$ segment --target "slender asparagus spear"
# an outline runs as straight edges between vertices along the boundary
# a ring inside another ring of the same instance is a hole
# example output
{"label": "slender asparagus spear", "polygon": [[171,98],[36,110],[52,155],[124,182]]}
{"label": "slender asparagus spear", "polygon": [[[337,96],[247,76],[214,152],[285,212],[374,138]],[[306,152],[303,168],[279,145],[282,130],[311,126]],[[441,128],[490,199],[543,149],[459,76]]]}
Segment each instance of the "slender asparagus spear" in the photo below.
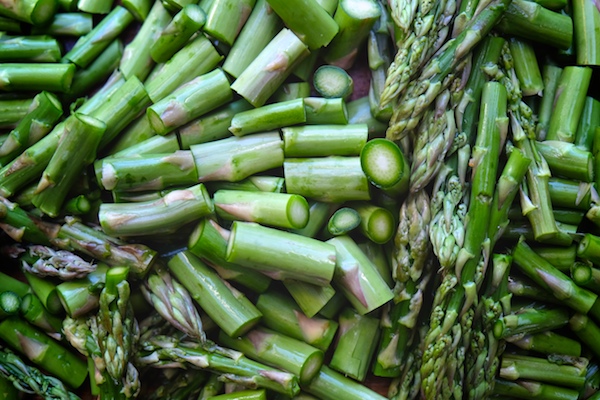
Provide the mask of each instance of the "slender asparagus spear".
{"label": "slender asparagus spear", "polygon": [[206,12],[207,17],[204,31],[211,36],[229,46],[232,46],[237,37],[252,11],[257,0],[230,1],[232,0],[214,0]]}
{"label": "slender asparagus spear", "polygon": [[299,124],[306,122],[306,115],[303,98],[276,103],[240,112],[233,117],[229,131],[238,136],[244,136],[252,133],[268,131],[288,126]]}
{"label": "slender asparagus spear", "polygon": [[314,157],[335,155],[346,156],[354,156],[360,154],[361,150],[367,141],[368,133],[368,128],[366,124],[347,125],[310,125],[294,127],[286,127],[282,129],[284,144],[284,152],[286,157]]}
{"label": "slender asparagus spear", "polygon": [[575,390],[553,385],[545,384],[533,381],[522,381],[512,382],[497,378],[495,381],[493,394],[495,394],[528,399],[537,398],[551,400],[556,400],[560,399],[565,400],[574,400],[578,398],[578,392]]}
{"label": "slender asparagus spear", "polygon": [[500,377],[509,380],[528,379],[555,384],[561,386],[578,388],[584,385],[585,379],[585,374],[587,367],[587,359],[579,358],[580,359],[562,357],[555,361],[536,357],[508,354],[504,354],[502,358],[502,365],[500,371]]}
{"label": "slender asparagus spear", "polygon": [[557,354],[576,357],[580,357],[582,347],[580,342],[565,336],[560,335],[551,331],[547,331],[537,334],[519,335],[507,338],[510,343],[524,350],[529,350],[548,355]]}
{"label": "slender asparagus spear", "polygon": [[349,399],[356,398],[364,399],[381,400],[386,398],[380,395],[368,388],[334,371],[327,366],[323,366],[317,376],[306,388],[308,392],[325,400],[334,400],[342,396]]}
{"label": "slender asparagus spear", "polygon": [[536,136],[539,141],[545,140],[550,122],[554,105],[554,101],[559,82],[563,69],[560,67],[547,62],[543,68],[543,73],[544,95],[542,98],[538,113],[538,123],[536,127]]}
{"label": "slender asparagus spear", "polygon": [[32,27],[31,33],[35,35],[65,36],[80,37],[90,32],[93,28],[93,20],[92,15],[76,12],[61,12],[55,14],[49,25],[35,26]]}
{"label": "slender asparagus spear", "polygon": [[567,310],[563,308],[557,308],[544,310],[540,310],[533,308],[527,308],[504,316],[495,323],[494,330],[494,335],[498,338],[504,338],[512,336],[542,332],[563,327],[569,323],[569,315]]}

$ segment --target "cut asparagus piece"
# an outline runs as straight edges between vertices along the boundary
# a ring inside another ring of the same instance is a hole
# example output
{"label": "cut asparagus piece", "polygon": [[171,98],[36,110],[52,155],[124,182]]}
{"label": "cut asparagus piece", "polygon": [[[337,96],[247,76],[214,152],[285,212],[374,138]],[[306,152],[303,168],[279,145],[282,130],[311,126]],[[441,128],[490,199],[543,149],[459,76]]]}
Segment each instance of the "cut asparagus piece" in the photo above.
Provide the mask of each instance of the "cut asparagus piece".
{"label": "cut asparagus piece", "polygon": [[368,128],[366,124],[350,124],[348,125],[311,125],[295,127],[287,127],[282,129],[284,145],[284,152],[286,157],[302,157],[339,156],[354,156],[359,155],[368,138]]}
{"label": "cut asparagus piece", "polygon": [[151,126],[159,135],[164,135],[202,115],[228,102],[232,99],[232,93],[229,84],[229,80],[220,68],[196,78],[181,86],[165,98],[154,104],[147,109],[147,115],[150,121]]}
{"label": "cut asparagus piece", "polygon": [[0,62],[39,62],[43,63],[48,62],[50,63],[59,61],[61,57],[61,50],[57,40],[49,36],[14,36],[3,34],[0,37]]}
{"label": "cut asparagus piece", "polygon": [[493,394],[509,396],[512,398],[531,399],[538,398],[548,400],[574,400],[578,398],[578,391],[576,390],[553,385],[538,383],[540,382],[522,380],[524,381],[511,382],[503,379],[497,378],[495,381]]}
{"label": "cut asparagus piece", "polygon": [[352,77],[342,68],[332,65],[322,65],[313,73],[313,85],[315,89],[322,97],[330,99],[333,98],[339,98],[346,99],[353,93],[354,87],[354,83]]}
{"label": "cut asparagus piece", "polygon": [[219,327],[229,336],[236,337],[244,334],[257,324],[261,317],[261,312],[241,293],[221,279],[216,272],[207,266],[198,258],[189,252],[185,251],[176,254],[168,263],[169,269],[174,275],[190,293],[194,299]]}
{"label": "cut asparagus piece", "polygon": [[281,0],[267,0],[273,9],[281,18],[286,25],[312,50],[327,46],[339,31],[339,26],[323,7],[322,8],[316,0],[295,0],[291,1]]}
{"label": "cut asparagus piece", "polygon": [[[256,107],[262,106],[292,72],[294,68],[302,59],[308,55],[308,51],[306,46],[293,32],[284,27],[269,43],[238,77],[231,86],[232,89],[243,97],[250,103]],[[317,4],[316,8],[321,8]]]}
{"label": "cut asparagus piece", "polygon": [[536,333],[559,328],[566,326],[569,322],[569,315],[566,309],[560,308],[545,310],[539,310],[531,308],[527,308],[512,314],[506,315],[497,321],[494,326],[494,334],[496,338],[505,338],[515,335]]}
{"label": "cut asparagus piece", "polygon": [[287,159],[283,162],[287,192],[299,194],[318,201],[329,202],[340,202],[352,200],[370,200],[370,196],[368,180],[360,165],[360,157],[347,157],[334,156],[318,158],[293,158]]}
{"label": "cut asparagus piece", "polygon": [[158,63],[168,61],[176,52],[180,50],[193,35],[201,29],[206,21],[206,15],[202,9],[196,4],[190,4],[185,6],[182,10],[175,15],[169,24],[164,27],[157,38],[151,45],[150,50],[150,54],[153,60]]}
{"label": "cut asparagus piece", "polygon": [[64,93],[69,91],[76,69],[74,64],[66,63],[1,63],[0,68],[1,73],[0,80],[0,91],[37,91],[46,90],[52,92],[59,92]]}
{"label": "cut asparagus piece", "polygon": [[[254,269],[276,280],[293,279],[322,286],[328,285],[333,278],[336,261],[336,251],[334,246],[311,238],[258,225],[259,224],[234,221],[227,249],[227,261]],[[284,253],[277,251],[282,246],[289,250]]]}
{"label": "cut asparagus piece", "polygon": [[228,46],[232,46],[234,42],[255,6],[256,0],[243,0],[239,1],[229,0],[213,0],[210,6],[206,12],[206,24],[204,27],[204,31],[211,36]]}
{"label": "cut asparagus piece", "polygon": [[365,386],[348,378],[341,374],[334,371],[327,366],[323,366],[317,376],[306,388],[308,392],[324,400],[335,400],[341,397],[349,399],[360,399],[383,400],[387,398],[382,396]]}
{"label": "cut asparagus piece", "polygon": [[243,336],[238,338],[233,338],[228,336],[221,332],[218,341],[228,347],[230,347],[243,353],[248,357],[262,363],[276,367],[292,373],[298,377],[301,384],[305,384],[310,382],[318,372],[323,362],[323,352],[320,350],[297,339],[292,338],[276,332],[267,328],[258,327],[250,331]]}
{"label": "cut asparagus piece", "polygon": [[307,317],[312,318],[324,308],[335,295],[337,293],[332,285],[323,286],[319,286],[304,282],[293,280],[287,280],[283,282],[285,287],[301,310]]}
{"label": "cut asparagus piece", "polygon": [[157,234],[174,232],[186,224],[198,220],[203,217],[214,213],[214,204],[203,184],[199,184],[186,189],[173,190],[158,200],[134,203],[103,203],[100,207],[98,218],[103,229],[108,235],[117,236],[137,236],[151,234]]}
{"label": "cut asparagus piece", "polygon": [[565,359],[559,358],[556,363],[546,359],[522,355],[508,354],[503,354],[499,377],[513,381],[520,379],[529,379],[542,382],[547,382],[561,386],[577,388],[582,387],[586,379],[587,359],[584,363],[582,359],[574,360],[572,365]]}
{"label": "cut asparagus piece", "polygon": [[547,162],[553,176],[559,176],[585,182],[592,182],[594,179],[594,165],[592,153],[582,149],[573,143],[556,140],[547,140],[535,143],[537,149]]}
{"label": "cut asparagus piece", "polygon": [[389,140],[381,138],[369,140],[360,153],[361,166],[369,181],[375,186],[383,190],[389,195],[396,198],[406,193],[409,185],[410,169],[408,162],[401,149],[393,142]]}
{"label": "cut asparagus piece", "polygon": [[8,17],[34,25],[43,25],[51,20],[56,12],[58,7],[58,2],[54,0],[26,0],[24,1],[10,0],[2,3],[0,7],[0,15]]}
{"label": "cut asparagus piece", "polygon": [[[306,123],[311,125],[334,124],[338,124],[345,125],[350,123],[348,119],[348,112],[345,100],[341,98],[335,98],[327,99],[319,97],[305,97],[304,102],[306,110]],[[359,124],[364,121],[359,121],[354,124]]]}
{"label": "cut asparagus piece", "polygon": [[214,199],[215,209],[218,216],[227,220],[239,220],[258,223],[282,228],[301,229],[305,227],[308,222],[309,216],[309,206],[306,200],[300,195],[280,193],[262,192],[256,192],[233,190],[218,190],[214,195]]}
{"label": "cut asparagus piece", "polygon": [[253,133],[268,131],[288,126],[300,124],[306,122],[306,115],[303,98],[283,102],[275,103],[252,109],[238,113],[233,117],[229,131],[238,137]]}
{"label": "cut asparagus piece", "polygon": [[334,236],[344,235],[349,233],[360,225],[361,221],[361,217],[357,211],[353,208],[347,207],[343,207],[339,209],[332,215],[327,224],[327,229],[330,234]]}

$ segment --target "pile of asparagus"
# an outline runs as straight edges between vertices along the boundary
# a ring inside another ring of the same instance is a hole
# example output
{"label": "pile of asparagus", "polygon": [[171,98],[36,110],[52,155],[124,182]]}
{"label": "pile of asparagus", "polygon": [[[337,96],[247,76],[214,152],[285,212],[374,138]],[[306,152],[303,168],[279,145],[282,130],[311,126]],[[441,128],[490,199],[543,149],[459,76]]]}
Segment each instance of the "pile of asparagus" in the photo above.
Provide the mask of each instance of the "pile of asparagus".
{"label": "pile of asparagus", "polygon": [[600,399],[600,301],[600,201],[595,187],[600,183],[600,102],[595,99],[593,67],[600,64],[600,11],[591,0],[440,0],[436,1],[328,0],[26,0],[0,2],[0,223],[3,267],[0,271],[0,399],[17,399],[30,394],[49,399],[336,399]]}

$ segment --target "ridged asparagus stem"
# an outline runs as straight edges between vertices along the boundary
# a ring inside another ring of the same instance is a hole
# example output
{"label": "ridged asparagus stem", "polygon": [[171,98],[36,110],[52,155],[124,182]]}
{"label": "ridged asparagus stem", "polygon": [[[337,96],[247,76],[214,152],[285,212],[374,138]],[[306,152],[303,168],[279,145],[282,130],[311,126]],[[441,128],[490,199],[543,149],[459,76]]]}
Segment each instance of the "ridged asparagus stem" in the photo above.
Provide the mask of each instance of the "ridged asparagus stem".
{"label": "ridged asparagus stem", "polygon": [[525,308],[504,316],[496,321],[494,328],[494,334],[496,338],[520,337],[520,335],[538,333],[565,327],[569,322],[569,314],[566,308],[555,308],[538,310],[534,308]]}
{"label": "ridged asparagus stem", "polygon": [[203,35],[199,35],[193,39],[174,55],[166,63],[157,65],[148,77],[144,83],[151,100],[155,103],[161,100],[174,91],[183,84],[211,71],[216,67],[223,57],[217,51],[210,41]]}
{"label": "ridged asparagus stem", "polygon": [[[262,106],[292,72],[294,68],[309,53],[306,45],[289,29],[283,28],[253,60],[231,85],[232,89],[256,107]],[[291,3],[282,1],[283,7],[291,7]],[[319,6],[314,5],[318,9],[324,10]],[[325,12],[328,18],[332,18]]]}
{"label": "ridged asparagus stem", "polygon": [[134,19],[130,12],[121,6],[117,6],[97,25],[86,35],[80,38],[72,49],[63,56],[63,60],[67,60],[82,68],[86,67],[105,49],[110,45],[115,38],[121,34]]}
{"label": "ridged asparagus stem", "polygon": [[[153,68],[155,60],[151,56],[152,47],[159,40],[161,32],[171,21],[171,16],[163,6],[162,1],[155,1],[147,16],[133,39],[125,48],[120,63],[119,67],[126,79],[135,76],[142,81],[144,81]],[[168,60],[171,55],[162,61],[163,62]]]}
{"label": "ridged asparagus stem", "polygon": [[536,130],[537,139],[541,141],[546,139],[547,134],[554,106],[556,93],[557,92],[560,79],[563,69],[547,62],[543,69],[544,92],[539,109],[538,116],[538,122]]}
{"label": "ridged asparagus stem", "polygon": [[173,17],[169,24],[164,27],[157,38],[150,46],[150,55],[155,62],[166,62],[179,50],[180,50],[193,35],[200,30],[206,21],[206,15],[202,9],[196,4],[189,4]]}
{"label": "ridged asparagus stem", "polygon": [[293,375],[251,360],[236,351],[220,348],[216,346],[199,345],[193,342],[184,342],[172,337],[160,336],[154,336],[142,342],[140,348],[140,353],[137,358],[137,363],[140,365],[161,367],[161,365],[180,367],[188,366],[221,374],[221,378],[228,382],[238,383],[246,386],[266,388],[293,397],[300,391],[297,378]]}
{"label": "ridged asparagus stem", "polygon": [[223,69],[236,79],[276,35],[283,28],[283,23],[279,17],[272,9],[266,0],[257,0],[255,5],[251,13],[234,43],[223,64]]}
{"label": "ridged asparagus stem", "polygon": [[518,39],[512,38],[509,42],[510,50],[514,59],[514,65],[515,71],[519,80],[523,96],[541,95],[544,88],[541,74],[533,46],[529,43]]}
{"label": "ridged asparagus stem", "polygon": [[107,234],[115,236],[128,236],[145,235],[150,232],[154,234],[174,232],[187,223],[195,221],[214,212],[214,206],[203,184],[199,184],[186,189],[173,190],[163,197],[155,201],[132,203],[105,203],[101,204],[98,217],[103,229]]}

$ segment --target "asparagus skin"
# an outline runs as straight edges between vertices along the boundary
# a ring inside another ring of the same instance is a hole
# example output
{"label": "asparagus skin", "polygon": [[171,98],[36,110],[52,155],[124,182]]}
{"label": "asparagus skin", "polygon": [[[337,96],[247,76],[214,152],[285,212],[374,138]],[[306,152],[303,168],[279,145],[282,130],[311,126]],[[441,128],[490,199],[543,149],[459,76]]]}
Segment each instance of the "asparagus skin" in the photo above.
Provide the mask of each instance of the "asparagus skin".
{"label": "asparagus skin", "polygon": [[168,61],[176,52],[182,48],[185,44],[204,24],[206,20],[206,15],[202,9],[196,4],[188,4],[178,13],[173,18],[162,30],[156,40],[151,44],[150,51],[151,56],[154,61],[159,63]]}
{"label": "asparagus skin", "polygon": [[[231,86],[232,89],[243,97],[254,106],[261,107],[291,73],[294,68],[302,59],[308,55],[308,51],[306,46],[293,32],[284,27],[269,43],[235,80]],[[287,2],[283,7],[288,7]],[[316,6],[317,10],[321,7]]]}
{"label": "asparagus skin", "polygon": [[93,28],[93,19],[91,15],[85,13],[73,12],[61,12],[55,14],[49,25],[37,26],[33,26],[31,33],[35,35],[46,35],[63,37],[64,36],[80,37],[90,32]]}
{"label": "asparagus skin", "polygon": [[[333,245],[314,239],[272,228],[264,227],[254,223],[235,221],[232,226],[227,249],[227,261],[260,271],[270,277],[277,280],[294,279],[322,286],[329,284],[333,278],[336,262],[336,251]],[[276,251],[281,246],[285,246],[289,251],[284,254]]]}
{"label": "asparagus skin", "polygon": [[35,0],[21,1],[9,0],[11,1],[4,2],[0,8],[0,14],[10,18],[13,18],[34,25],[42,25],[51,20],[54,14],[56,13],[58,4],[56,1],[44,0]]}
{"label": "asparagus skin", "polygon": [[542,332],[540,333],[506,338],[509,342],[524,350],[531,350],[543,354],[549,355],[554,354],[558,354],[576,357],[580,357],[582,348],[581,343],[578,341],[565,336],[562,336],[551,331]]}
{"label": "asparagus skin", "polygon": [[274,103],[238,113],[233,117],[229,131],[238,136],[242,136],[253,133],[268,131],[288,126],[304,123],[306,120],[306,114],[303,99],[296,99],[287,101]]}
{"label": "asparagus skin", "polygon": [[5,91],[35,91],[46,90],[52,92],[59,92],[63,93],[69,91],[75,71],[75,65],[68,63],[2,63],[0,66],[0,71],[2,71],[2,79],[0,79],[0,90]]}
{"label": "asparagus skin", "polygon": [[211,36],[229,46],[233,44],[252,11],[257,0],[230,1],[232,0],[213,0],[211,5],[206,11],[206,23],[203,30]]}
{"label": "asparagus skin", "polygon": [[367,141],[368,133],[368,128],[366,124],[351,124],[347,125],[309,125],[294,127],[286,127],[282,129],[284,145],[284,152],[286,157],[314,157],[335,155],[344,156],[354,156],[360,154],[361,150]]}
{"label": "asparagus skin", "polygon": [[261,317],[260,311],[241,293],[221,279],[216,273],[190,252],[179,252],[168,263],[169,269],[174,275],[191,294],[194,299],[207,314],[229,335],[233,337],[242,335],[256,325]]}

